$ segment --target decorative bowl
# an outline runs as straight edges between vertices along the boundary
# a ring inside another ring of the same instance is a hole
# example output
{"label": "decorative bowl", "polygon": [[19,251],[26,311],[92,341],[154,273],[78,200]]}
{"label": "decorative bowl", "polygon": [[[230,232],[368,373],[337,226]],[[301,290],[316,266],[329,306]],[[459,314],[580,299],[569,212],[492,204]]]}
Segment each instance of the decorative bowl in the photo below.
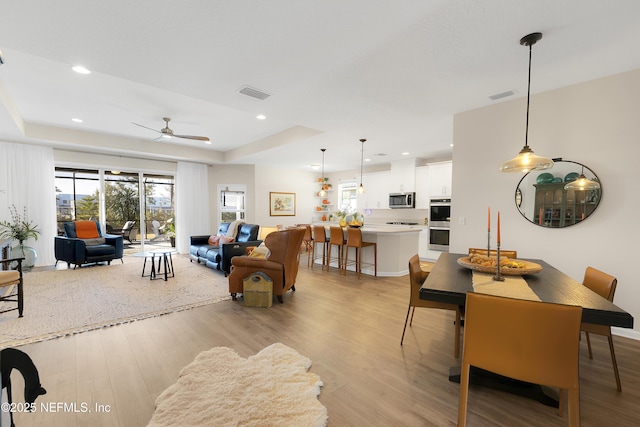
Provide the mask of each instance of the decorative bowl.
{"label": "decorative bowl", "polygon": [[[514,259],[508,259],[519,267],[514,268],[503,265],[501,269],[501,275],[517,276],[529,274],[534,274],[539,272],[543,269],[539,264],[527,261]],[[466,257],[462,257],[457,260],[458,264],[469,269],[485,273],[496,273],[496,266],[489,266],[473,263],[471,262],[470,257]]]}

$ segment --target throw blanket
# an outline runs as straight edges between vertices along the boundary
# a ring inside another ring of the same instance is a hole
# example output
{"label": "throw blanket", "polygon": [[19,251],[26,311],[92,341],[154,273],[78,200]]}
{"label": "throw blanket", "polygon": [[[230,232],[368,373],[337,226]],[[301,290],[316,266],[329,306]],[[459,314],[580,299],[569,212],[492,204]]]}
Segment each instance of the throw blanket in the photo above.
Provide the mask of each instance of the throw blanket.
{"label": "throw blanket", "polygon": [[231,222],[227,231],[226,236],[229,237],[233,238],[237,235],[237,231],[240,224],[244,223],[244,220],[236,220],[232,222]]}

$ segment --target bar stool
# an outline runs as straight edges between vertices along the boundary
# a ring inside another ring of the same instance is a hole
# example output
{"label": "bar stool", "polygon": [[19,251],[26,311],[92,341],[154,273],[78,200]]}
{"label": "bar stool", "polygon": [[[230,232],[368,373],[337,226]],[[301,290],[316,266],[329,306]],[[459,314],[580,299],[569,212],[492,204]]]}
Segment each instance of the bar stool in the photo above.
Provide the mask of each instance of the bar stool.
{"label": "bar stool", "polygon": [[[326,256],[326,252],[328,247],[328,241],[326,237],[326,231],[324,226],[320,225],[315,225],[317,226],[313,226],[313,233],[312,244],[310,254],[310,265],[313,270],[314,263],[317,258],[315,254],[317,244],[322,244],[322,269],[324,269]],[[309,265],[309,258],[308,260],[308,267]]]}
{"label": "bar stool", "polygon": [[346,246],[344,252],[344,260],[343,265],[344,269],[344,273],[346,276],[347,269],[348,251],[351,246],[356,249],[356,258],[354,262],[358,277],[360,280],[361,266],[361,250],[365,247],[373,247],[374,251],[374,276],[377,276],[377,244],[374,242],[362,242],[362,232],[360,228],[348,227],[347,230],[347,237]]}
{"label": "bar stool", "polygon": [[308,253],[309,252],[310,252],[312,244],[313,239],[312,236],[312,230],[310,225],[308,224],[298,224],[299,227],[304,227],[305,229],[305,233],[303,239],[303,244],[300,248],[304,247]]}
{"label": "bar stool", "polygon": [[339,273],[343,268],[342,261],[343,251],[346,241],[344,238],[344,232],[342,228],[337,226],[330,226],[330,238],[328,247],[327,262],[327,271],[329,271],[331,260],[331,256],[332,246],[338,246],[338,253],[337,260]]}

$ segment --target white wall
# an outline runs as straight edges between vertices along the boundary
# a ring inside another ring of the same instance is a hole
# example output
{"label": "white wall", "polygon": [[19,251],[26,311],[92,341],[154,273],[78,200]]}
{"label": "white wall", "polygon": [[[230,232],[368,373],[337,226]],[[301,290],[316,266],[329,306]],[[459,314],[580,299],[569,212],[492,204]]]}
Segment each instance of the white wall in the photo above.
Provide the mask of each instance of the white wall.
{"label": "white wall", "polygon": [[[529,144],[536,154],[580,162],[592,169],[600,177],[603,193],[601,203],[595,213],[582,223],[563,229],[546,229],[527,222],[517,210],[514,201],[514,193],[522,174],[499,173],[498,168],[502,162],[515,156],[524,144],[526,98],[499,103],[493,106],[457,114],[454,119],[454,136],[451,252],[465,252],[469,247],[486,246],[487,207],[491,205],[494,228],[497,211],[502,215],[502,248],[517,249],[519,257],[543,259],[581,283],[586,266],[593,266],[617,277],[618,285],[614,303],[640,320],[640,289],[637,242],[640,237],[640,227],[637,217],[640,207],[638,160],[640,156],[640,70],[617,75],[532,96],[530,116]],[[640,339],[640,327],[637,320],[634,330],[616,328],[615,333]],[[459,217],[464,217],[466,225],[460,225]]]}
{"label": "white wall", "polygon": [[[301,223],[310,223],[316,204],[314,193],[318,191],[317,172],[312,171],[284,170],[280,168],[255,165],[255,195],[254,199],[256,208],[255,217],[255,223],[262,226],[273,227],[279,224],[286,226]],[[269,207],[269,192],[284,192],[296,194],[296,216],[270,216]]]}
{"label": "white wall", "polygon": [[211,227],[212,233],[218,230],[219,224],[219,208],[217,191],[218,185],[231,185],[242,184],[246,186],[245,222],[250,223],[255,223],[260,224],[255,221],[255,213],[256,209],[254,197],[255,193],[255,167],[252,165],[211,165],[209,169],[210,213],[211,211]]}

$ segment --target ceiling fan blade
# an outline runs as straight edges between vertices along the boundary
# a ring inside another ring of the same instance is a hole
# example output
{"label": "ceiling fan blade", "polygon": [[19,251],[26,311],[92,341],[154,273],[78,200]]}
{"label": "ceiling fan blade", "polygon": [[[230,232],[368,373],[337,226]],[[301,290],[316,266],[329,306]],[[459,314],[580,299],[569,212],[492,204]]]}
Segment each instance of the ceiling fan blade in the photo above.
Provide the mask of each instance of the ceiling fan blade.
{"label": "ceiling fan blade", "polygon": [[161,133],[161,131],[146,126],[133,122],[132,123],[132,124],[142,127],[146,129],[151,130],[155,132]]}
{"label": "ceiling fan blade", "polygon": [[209,141],[211,140],[207,137],[203,136],[199,136],[181,135],[175,135],[174,133],[173,137],[181,138],[185,139],[189,139],[203,141]]}

